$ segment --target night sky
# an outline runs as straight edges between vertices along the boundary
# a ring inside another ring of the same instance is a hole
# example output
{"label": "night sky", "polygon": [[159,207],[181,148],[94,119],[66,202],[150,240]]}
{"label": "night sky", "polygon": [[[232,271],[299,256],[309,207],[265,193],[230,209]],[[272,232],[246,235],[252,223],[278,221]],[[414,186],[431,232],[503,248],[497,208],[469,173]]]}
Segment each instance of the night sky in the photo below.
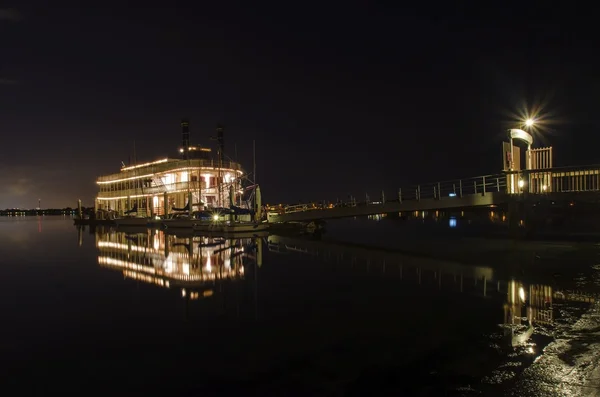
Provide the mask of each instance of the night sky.
{"label": "night sky", "polygon": [[78,198],[93,206],[96,176],[118,171],[121,161],[128,162],[135,144],[138,161],[174,156],[181,141],[180,118],[190,118],[191,142],[209,145],[217,123],[225,124],[226,153],[233,157],[235,143],[239,159],[249,171],[252,167],[252,140],[256,139],[258,176],[266,202],[292,202],[378,194],[384,188],[392,192],[408,184],[495,173],[502,169],[501,143],[509,127],[519,126],[519,115],[535,111],[542,122],[535,136],[539,146],[554,145],[556,166],[600,163],[599,105],[600,79],[596,25],[591,10],[571,9],[520,5],[512,9],[502,2],[476,2],[476,8],[421,2],[417,5],[340,2],[328,7],[324,2],[284,2],[264,4],[214,1],[178,8],[150,8],[151,2],[143,8],[123,8],[124,3],[94,2],[94,8],[59,8],[52,2],[20,2],[0,8],[0,126],[2,142],[0,152],[0,207],[35,207],[40,197],[43,207],[74,206]]}

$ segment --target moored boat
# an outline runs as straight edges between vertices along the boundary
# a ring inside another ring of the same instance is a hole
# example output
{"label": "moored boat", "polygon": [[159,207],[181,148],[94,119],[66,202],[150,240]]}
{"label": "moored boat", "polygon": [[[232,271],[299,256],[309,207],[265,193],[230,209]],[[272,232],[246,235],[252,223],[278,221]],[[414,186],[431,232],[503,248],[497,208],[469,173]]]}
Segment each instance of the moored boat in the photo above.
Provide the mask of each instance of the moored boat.
{"label": "moored boat", "polygon": [[213,220],[213,215],[206,211],[195,211],[190,214],[186,213],[176,213],[161,221],[162,228],[192,228],[194,224]]}
{"label": "moored boat", "polygon": [[243,171],[240,164],[233,161],[224,154],[223,127],[217,126],[217,138],[218,144],[216,156],[212,156],[212,149],[196,145],[190,145],[188,120],[184,119],[181,124],[182,130],[182,145],[179,149],[179,158],[169,158],[138,164],[134,157],[134,163],[126,166],[123,162],[120,172],[99,177],[97,181],[99,188],[94,214],[100,219],[111,219],[119,227],[149,227],[170,230],[172,234],[180,233],[179,230],[226,233],[250,232],[267,230],[268,226],[263,216],[259,187],[256,181],[256,161],[254,149],[254,171],[250,174]]}

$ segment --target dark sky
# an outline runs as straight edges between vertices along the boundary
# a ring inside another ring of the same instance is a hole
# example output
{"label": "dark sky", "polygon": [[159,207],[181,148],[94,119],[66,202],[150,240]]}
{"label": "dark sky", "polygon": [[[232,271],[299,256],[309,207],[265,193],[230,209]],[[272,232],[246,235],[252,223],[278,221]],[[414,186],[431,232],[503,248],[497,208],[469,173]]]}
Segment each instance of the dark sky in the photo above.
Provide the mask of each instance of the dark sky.
{"label": "dark sky", "polygon": [[65,8],[39,1],[0,9],[0,131],[0,207],[35,207],[40,197],[45,208],[73,205],[79,197],[92,206],[97,175],[118,171],[121,161],[127,162],[135,143],[138,160],[151,160],[174,154],[181,140],[179,123],[182,116],[190,117],[191,141],[207,145],[217,123],[224,123],[227,149],[232,157],[234,143],[247,170],[252,168],[252,139],[257,141],[258,178],[267,202],[291,202],[346,197],[350,192],[360,197],[411,184],[500,172],[502,166],[501,145],[507,127],[518,125],[518,114],[539,110],[543,124],[535,136],[540,146],[554,145],[556,165],[600,163],[598,121],[600,78],[594,15],[590,10],[539,6],[509,8],[505,3],[476,2],[476,8],[422,2],[409,6],[399,2],[342,2],[326,7],[324,2],[258,3],[200,2],[181,8],[135,6],[123,7],[124,3],[95,2],[93,7]]}

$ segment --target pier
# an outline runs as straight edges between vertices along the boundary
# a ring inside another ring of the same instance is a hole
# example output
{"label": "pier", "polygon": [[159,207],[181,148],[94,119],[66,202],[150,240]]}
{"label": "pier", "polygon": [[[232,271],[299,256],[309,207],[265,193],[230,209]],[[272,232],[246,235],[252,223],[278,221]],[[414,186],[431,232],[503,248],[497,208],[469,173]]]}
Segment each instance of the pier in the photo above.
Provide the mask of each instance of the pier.
{"label": "pier", "polygon": [[597,207],[600,189],[600,164],[589,166],[562,167],[516,171],[508,171],[494,175],[488,175],[445,181],[421,184],[400,188],[394,193],[382,191],[378,200],[370,199],[366,194],[364,200],[353,199],[335,205],[309,204],[286,206],[277,210],[268,212],[269,223],[305,222],[388,213],[453,209],[457,210],[476,207],[505,207],[514,220],[520,220],[527,216],[530,209],[540,203],[546,203],[557,206],[584,203]]}

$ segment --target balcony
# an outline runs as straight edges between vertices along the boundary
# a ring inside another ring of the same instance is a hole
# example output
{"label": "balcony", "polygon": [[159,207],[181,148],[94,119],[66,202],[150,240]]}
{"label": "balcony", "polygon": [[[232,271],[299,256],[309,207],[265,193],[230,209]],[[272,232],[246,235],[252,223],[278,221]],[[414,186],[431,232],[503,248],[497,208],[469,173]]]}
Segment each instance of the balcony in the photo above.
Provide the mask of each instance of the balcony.
{"label": "balcony", "polygon": [[[215,170],[219,168],[219,162],[212,160],[202,160],[198,159],[192,160],[180,160],[174,159],[165,162],[153,164],[147,166],[108,175],[98,177],[97,182],[107,182],[128,179],[132,179],[137,177],[148,176],[160,173],[171,172],[179,169],[192,168],[199,168],[202,170]],[[221,169],[240,173],[243,172],[240,164],[232,161],[223,161],[221,165]]]}
{"label": "balcony", "polygon": [[213,186],[209,188],[200,187],[200,182],[196,181],[191,181],[189,182],[181,182],[169,184],[164,184],[160,186],[154,186],[139,188],[124,189],[98,193],[98,198],[132,197],[141,196],[160,195],[166,192],[168,193],[175,192],[187,192],[189,188],[189,192],[198,192],[199,190],[204,194],[217,194],[217,187]]}

